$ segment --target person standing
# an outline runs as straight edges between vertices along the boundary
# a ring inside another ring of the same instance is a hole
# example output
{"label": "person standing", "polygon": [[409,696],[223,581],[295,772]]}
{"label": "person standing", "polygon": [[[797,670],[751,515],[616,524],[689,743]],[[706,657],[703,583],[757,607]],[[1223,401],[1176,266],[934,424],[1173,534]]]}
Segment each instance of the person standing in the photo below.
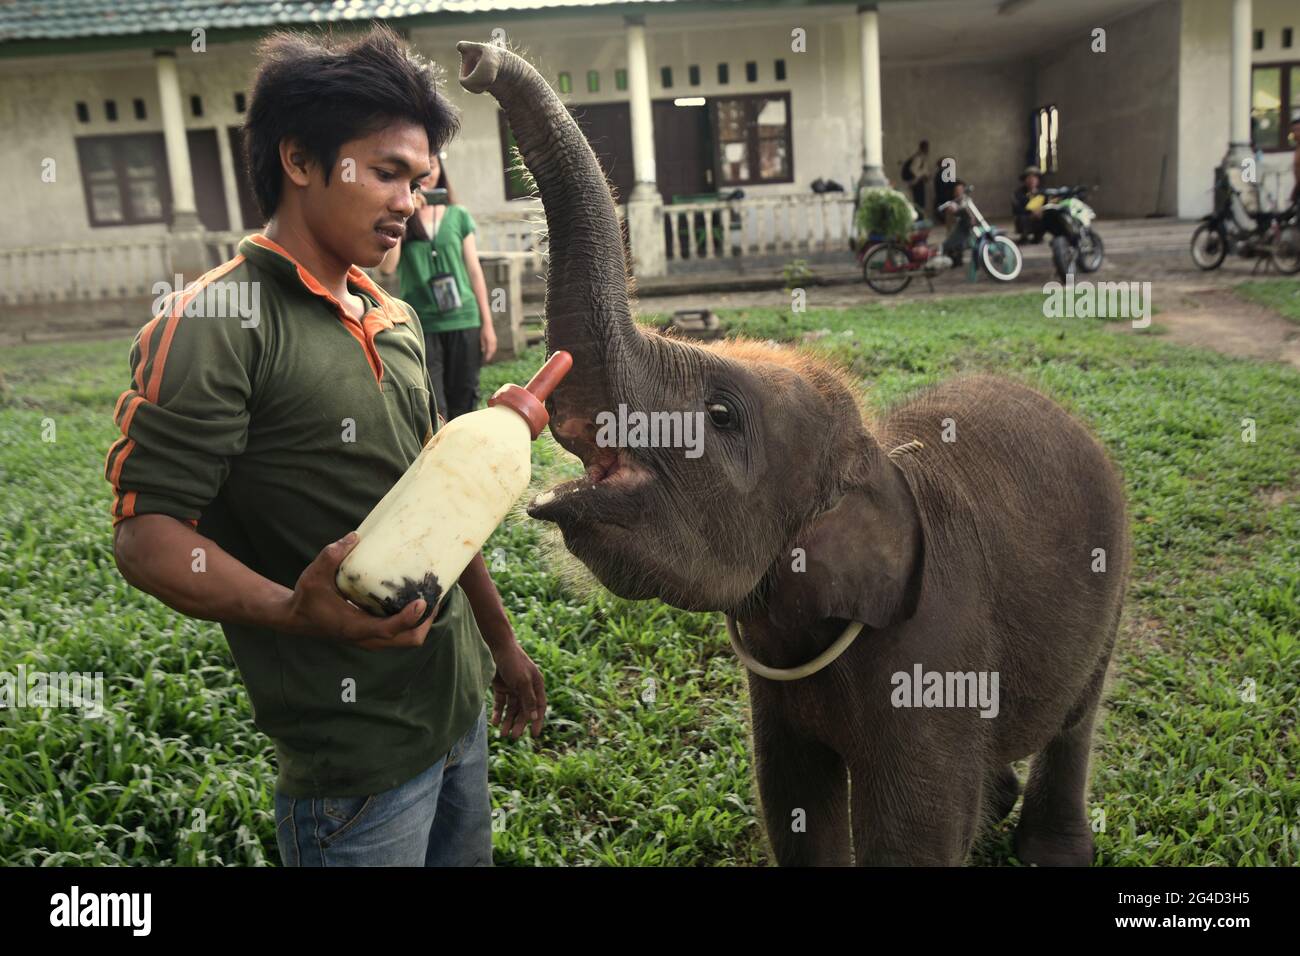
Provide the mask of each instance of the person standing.
{"label": "person standing", "polygon": [[425,355],[437,410],[448,420],[476,409],[480,367],[494,356],[497,344],[483,272],[477,255],[474,220],[466,208],[456,203],[443,155],[433,154],[428,158],[431,171],[424,185],[430,190],[445,190],[445,202],[427,202],[423,189],[415,194],[416,213],[407,221],[405,233],[398,245],[387,253],[378,270],[385,276],[398,272],[400,297],[415,309],[425,338]]}
{"label": "person standing", "polygon": [[928,160],[929,146],[928,140],[921,140],[916,151],[903,163],[901,174],[903,181],[910,186],[913,202],[923,213],[926,208],[926,187],[929,175],[929,164]]}
{"label": "person standing", "polygon": [[[437,615],[419,598],[388,618],[373,617],[345,599],[335,584],[337,569],[357,543],[356,529],[437,433],[417,315],[384,292],[361,270],[378,265],[414,211],[412,192],[429,171],[427,158],[454,134],[459,121],[430,64],[408,53],[391,29],[379,26],[348,42],[280,32],[263,41],[244,131],[245,165],[267,228],[240,241],[236,256],[172,295],[137,335],[130,352],[132,376],[113,413],[122,436],[108,450],[103,473],[113,489],[114,558],[124,579],[184,615],[220,623],[251,702],[254,725],[274,742],[278,772],[274,795],[276,841],[285,866],[491,865],[492,845],[484,693],[493,689],[493,722],[514,737],[541,732],[546,704],[541,672],[520,647],[480,552],[448,588]],[[254,315],[188,316],[186,306],[215,282],[251,287]]]}

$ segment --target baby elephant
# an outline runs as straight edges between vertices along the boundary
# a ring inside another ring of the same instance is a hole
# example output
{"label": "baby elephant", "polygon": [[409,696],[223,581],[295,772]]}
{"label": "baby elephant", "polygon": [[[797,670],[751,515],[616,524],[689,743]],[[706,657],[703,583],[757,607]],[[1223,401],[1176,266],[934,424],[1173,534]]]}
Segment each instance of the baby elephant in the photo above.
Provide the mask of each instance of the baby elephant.
{"label": "baby elephant", "polygon": [[657,598],[684,609],[724,611],[749,682],[757,783],[769,840],[780,864],[960,864],[984,822],[1004,818],[1020,794],[1011,761],[1035,754],[1015,842],[1020,860],[1040,864],[1088,864],[1093,850],[1085,803],[1091,731],[1119,621],[1128,567],[1127,520],[1121,482],[1103,450],[1084,426],[1055,403],[1027,386],[991,377],[965,377],[931,389],[874,421],[862,408],[859,384],[810,354],[740,339],[702,345],[654,334],[632,322],[622,233],[611,192],[587,141],[547,83],[521,58],[499,46],[461,43],[461,84],[499,99],[544,203],[549,233],[546,345],[572,353],[575,367],[549,400],[551,434],[586,465],[587,475],[536,497],[529,514],[558,524],[568,548],[613,592],[628,599]]}

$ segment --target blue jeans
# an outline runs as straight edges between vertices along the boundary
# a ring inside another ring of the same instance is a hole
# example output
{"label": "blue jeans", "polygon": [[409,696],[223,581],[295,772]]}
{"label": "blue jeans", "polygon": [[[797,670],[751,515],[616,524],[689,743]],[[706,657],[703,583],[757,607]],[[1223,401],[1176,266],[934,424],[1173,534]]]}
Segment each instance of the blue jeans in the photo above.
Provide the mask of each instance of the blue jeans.
{"label": "blue jeans", "polygon": [[275,792],[277,843],[284,866],[492,866],[491,809],[487,778],[487,713],[481,712],[475,725],[436,764],[414,778],[390,790],[370,796],[335,798],[291,798]]}

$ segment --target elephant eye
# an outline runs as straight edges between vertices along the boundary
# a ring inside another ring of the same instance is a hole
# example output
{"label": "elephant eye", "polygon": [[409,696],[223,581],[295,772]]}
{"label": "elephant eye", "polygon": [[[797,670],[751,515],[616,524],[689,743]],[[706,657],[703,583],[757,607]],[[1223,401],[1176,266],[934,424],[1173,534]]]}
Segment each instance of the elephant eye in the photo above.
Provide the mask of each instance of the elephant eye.
{"label": "elephant eye", "polygon": [[718,402],[707,404],[707,408],[712,422],[715,426],[722,427],[728,427],[733,424],[734,418],[731,408],[726,403]]}

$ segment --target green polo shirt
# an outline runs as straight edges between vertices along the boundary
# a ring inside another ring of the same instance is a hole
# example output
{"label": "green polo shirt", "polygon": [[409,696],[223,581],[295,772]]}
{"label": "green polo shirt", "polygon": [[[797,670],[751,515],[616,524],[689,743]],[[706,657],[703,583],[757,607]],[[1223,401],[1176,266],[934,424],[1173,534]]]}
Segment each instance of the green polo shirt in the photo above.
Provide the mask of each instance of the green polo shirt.
{"label": "green polo shirt", "polygon": [[[479,309],[468,274],[463,245],[465,238],[475,232],[475,224],[468,210],[464,206],[450,205],[444,212],[433,240],[408,240],[403,242],[398,268],[399,286],[404,301],[413,307],[425,333],[438,333],[477,328],[481,323]],[[462,304],[458,310],[440,311],[430,286],[430,279],[439,274],[454,275]]]}
{"label": "green polo shirt", "polygon": [[[236,257],[169,298],[136,337],[131,350],[132,383],[118,401],[114,416],[123,434],[108,451],[104,473],[114,489],[113,520],[154,512],[186,521],[256,572],[289,588],[323,547],[354,529],[405,471],[434,432],[421,329],[410,307],[389,296],[353,266],[347,284],[370,308],[359,323],[284,249],[260,234],[242,240]],[[435,764],[478,719],[495,667],[462,589],[455,586],[420,647],[369,652],[324,638],[291,636],[255,626],[221,625],[252,702],[255,725],[275,742],[279,766],[278,788],[289,797],[370,795],[397,786]]]}

